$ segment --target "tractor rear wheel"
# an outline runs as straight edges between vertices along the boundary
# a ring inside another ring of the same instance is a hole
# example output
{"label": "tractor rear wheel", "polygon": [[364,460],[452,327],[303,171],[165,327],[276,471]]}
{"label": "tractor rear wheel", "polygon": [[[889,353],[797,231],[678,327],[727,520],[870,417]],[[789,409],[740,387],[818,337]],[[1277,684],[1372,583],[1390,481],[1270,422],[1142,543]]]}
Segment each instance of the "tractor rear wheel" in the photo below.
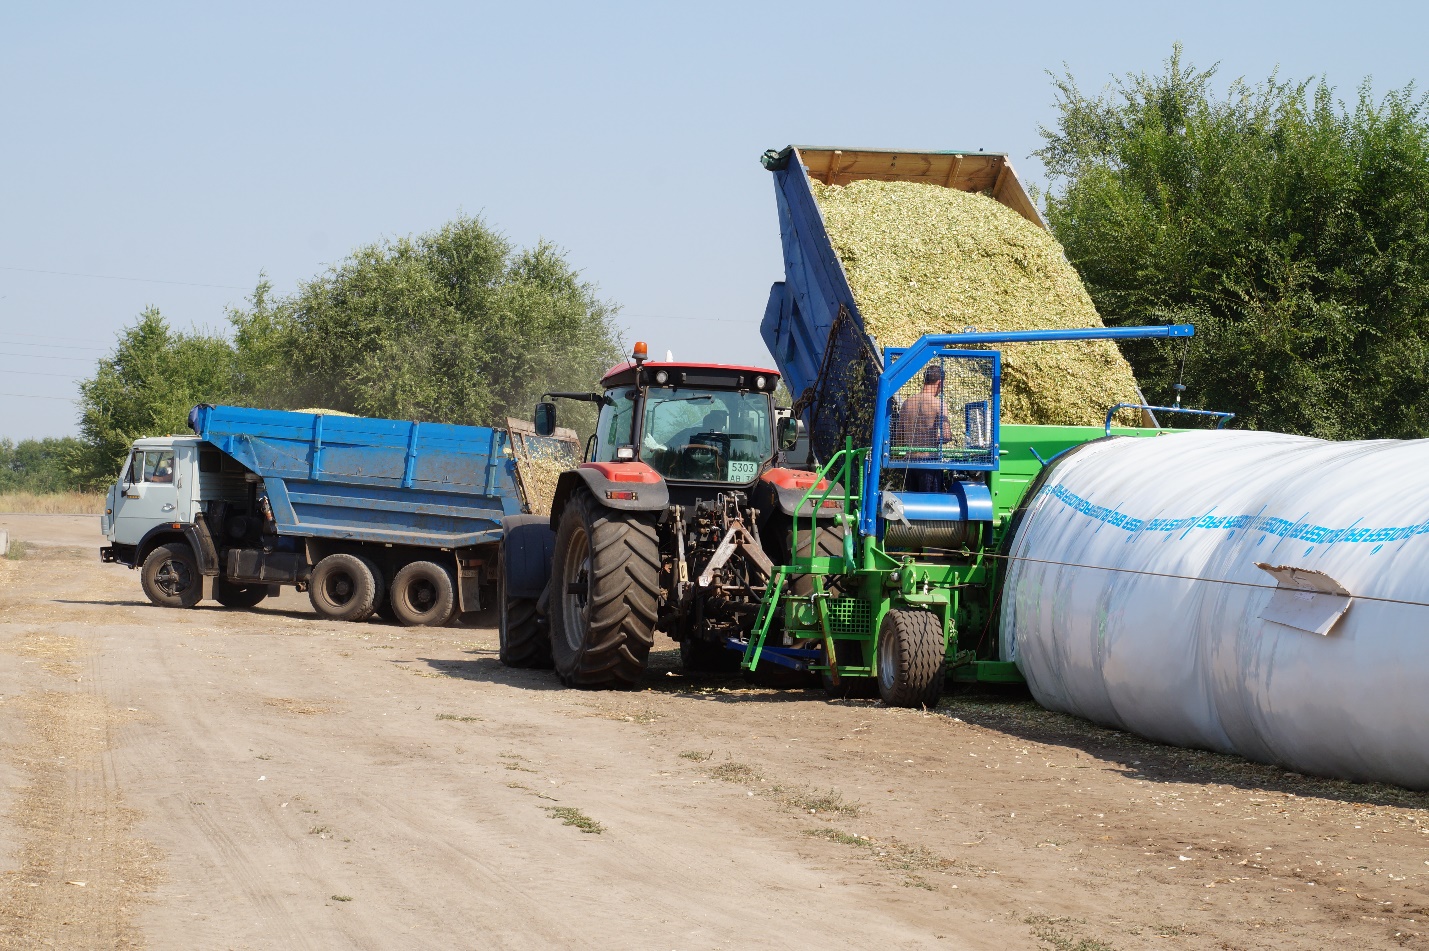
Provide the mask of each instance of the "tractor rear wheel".
{"label": "tractor rear wheel", "polygon": [[[834,682],[828,671],[820,672],[820,680],[827,695],[834,699],[868,699],[877,695],[877,680],[873,677],[840,675],[838,682]],[[840,670],[846,666],[862,666],[864,662],[861,651],[861,642],[849,641],[835,641],[835,657]]]}
{"label": "tractor rear wheel", "polygon": [[497,600],[499,611],[499,658],[506,667],[530,669],[550,669],[554,666],[550,637],[544,622],[537,612],[537,599],[513,597],[508,592],[505,559],[505,545],[498,554],[497,581]]}
{"label": "tractor rear wheel", "polygon": [[877,665],[879,695],[887,706],[935,708],[943,690],[945,675],[945,644],[941,620],[932,612],[924,610],[895,609],[888,612],[880,626]]}
{"label": "tractor rear wheel", "polygon": [[554,565],[550,603],[551,643],[555,669],[568,686],[614,688],[633,686],[642,676],[654,638],[654,628],[658,612],[660,562],[656,527],[650,514],[605,509],[588,491],[581,489],[569,500],[562,514],[554,545]]}

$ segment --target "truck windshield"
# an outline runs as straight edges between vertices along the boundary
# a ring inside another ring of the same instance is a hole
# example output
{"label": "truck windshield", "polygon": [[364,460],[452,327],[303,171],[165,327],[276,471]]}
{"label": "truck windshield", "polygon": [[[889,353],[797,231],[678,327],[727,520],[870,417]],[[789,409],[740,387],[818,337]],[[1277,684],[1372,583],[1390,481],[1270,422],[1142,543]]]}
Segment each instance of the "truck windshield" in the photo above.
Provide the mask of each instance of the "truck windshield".
{"label": "truck windshield", "polygon": [[769,397],[765,394],[683,388],[651,389],[646,393],[640,449],[642,460],[669,479],[746,484],[757,478],[761,464],[772,456]]}

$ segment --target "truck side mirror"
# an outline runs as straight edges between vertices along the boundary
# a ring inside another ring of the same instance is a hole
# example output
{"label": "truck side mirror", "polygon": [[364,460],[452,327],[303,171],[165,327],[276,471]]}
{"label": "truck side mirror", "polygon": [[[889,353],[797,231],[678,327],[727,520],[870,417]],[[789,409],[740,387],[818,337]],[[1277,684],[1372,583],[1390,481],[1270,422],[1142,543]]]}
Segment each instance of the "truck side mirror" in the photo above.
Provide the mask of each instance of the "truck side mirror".
{"label": "truck side mirror", "polygon": [[778,422],[777,438],[780,449],[786,451],[794,448],[798,441],[799,431],[798,420],[791,416],[781,418]]}
{"label": "truck side mirror", "polygon": [[548,402],[537,403],[534,412],[534,427],[537,435],[545,437],[552,436],[556,429],[556,408],[554,402]]}

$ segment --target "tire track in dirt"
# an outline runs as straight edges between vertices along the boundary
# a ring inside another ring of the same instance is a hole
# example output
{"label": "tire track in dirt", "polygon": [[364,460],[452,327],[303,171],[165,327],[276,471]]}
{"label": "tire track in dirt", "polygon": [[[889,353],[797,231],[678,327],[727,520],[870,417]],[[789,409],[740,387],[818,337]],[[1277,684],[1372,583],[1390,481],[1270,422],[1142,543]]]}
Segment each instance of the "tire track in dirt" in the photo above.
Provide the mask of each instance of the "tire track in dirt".
{"label": "tire track in dirt", "polygon": [[[19,842],[15,857],[18,868],[6,870],[0,888],[0,948],[141,948],[144,942],[134,920],[135,907],[158,880],[158,854],[133,832],[140,813],[125,805],[111,757],[115,727],[125,718],[104,700],[97,658],[82,655],[78,641],[46,630],[28,630],[5,645],[7,650],[41,669],[29,677],[50,680],[7,704],[17,711],[24,724],[22,738],[5,749],[22,782],[8,817]],[[58,687],[65,680],[74,687]]]}

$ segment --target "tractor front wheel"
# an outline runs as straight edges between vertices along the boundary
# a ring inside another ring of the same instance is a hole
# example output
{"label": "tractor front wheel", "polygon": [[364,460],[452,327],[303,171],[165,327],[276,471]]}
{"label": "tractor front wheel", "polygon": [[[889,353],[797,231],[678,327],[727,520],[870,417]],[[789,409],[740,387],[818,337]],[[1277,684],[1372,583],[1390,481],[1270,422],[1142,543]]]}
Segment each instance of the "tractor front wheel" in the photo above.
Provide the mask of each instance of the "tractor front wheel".
{"label": "tractor front wheel", "polygon": [[605,509],[588,491],[579,490],[563,510],[554,545],[554,568],[549,602],[552,655],[557,672],[568,686],[614,688],[634,686],[643,674],[654,639],[654,628],[658,613],[660,560],[655,522],[648,514]]}
{"label": "tractor front wheel", "polygon": [[877,655],[877,676],[879,695],[887,706],[930,709],[936,706],[943,690],[945,675],[945,644],[941,620],[933,612],[922,610],[896,609],[888,611],[880,627]]}

